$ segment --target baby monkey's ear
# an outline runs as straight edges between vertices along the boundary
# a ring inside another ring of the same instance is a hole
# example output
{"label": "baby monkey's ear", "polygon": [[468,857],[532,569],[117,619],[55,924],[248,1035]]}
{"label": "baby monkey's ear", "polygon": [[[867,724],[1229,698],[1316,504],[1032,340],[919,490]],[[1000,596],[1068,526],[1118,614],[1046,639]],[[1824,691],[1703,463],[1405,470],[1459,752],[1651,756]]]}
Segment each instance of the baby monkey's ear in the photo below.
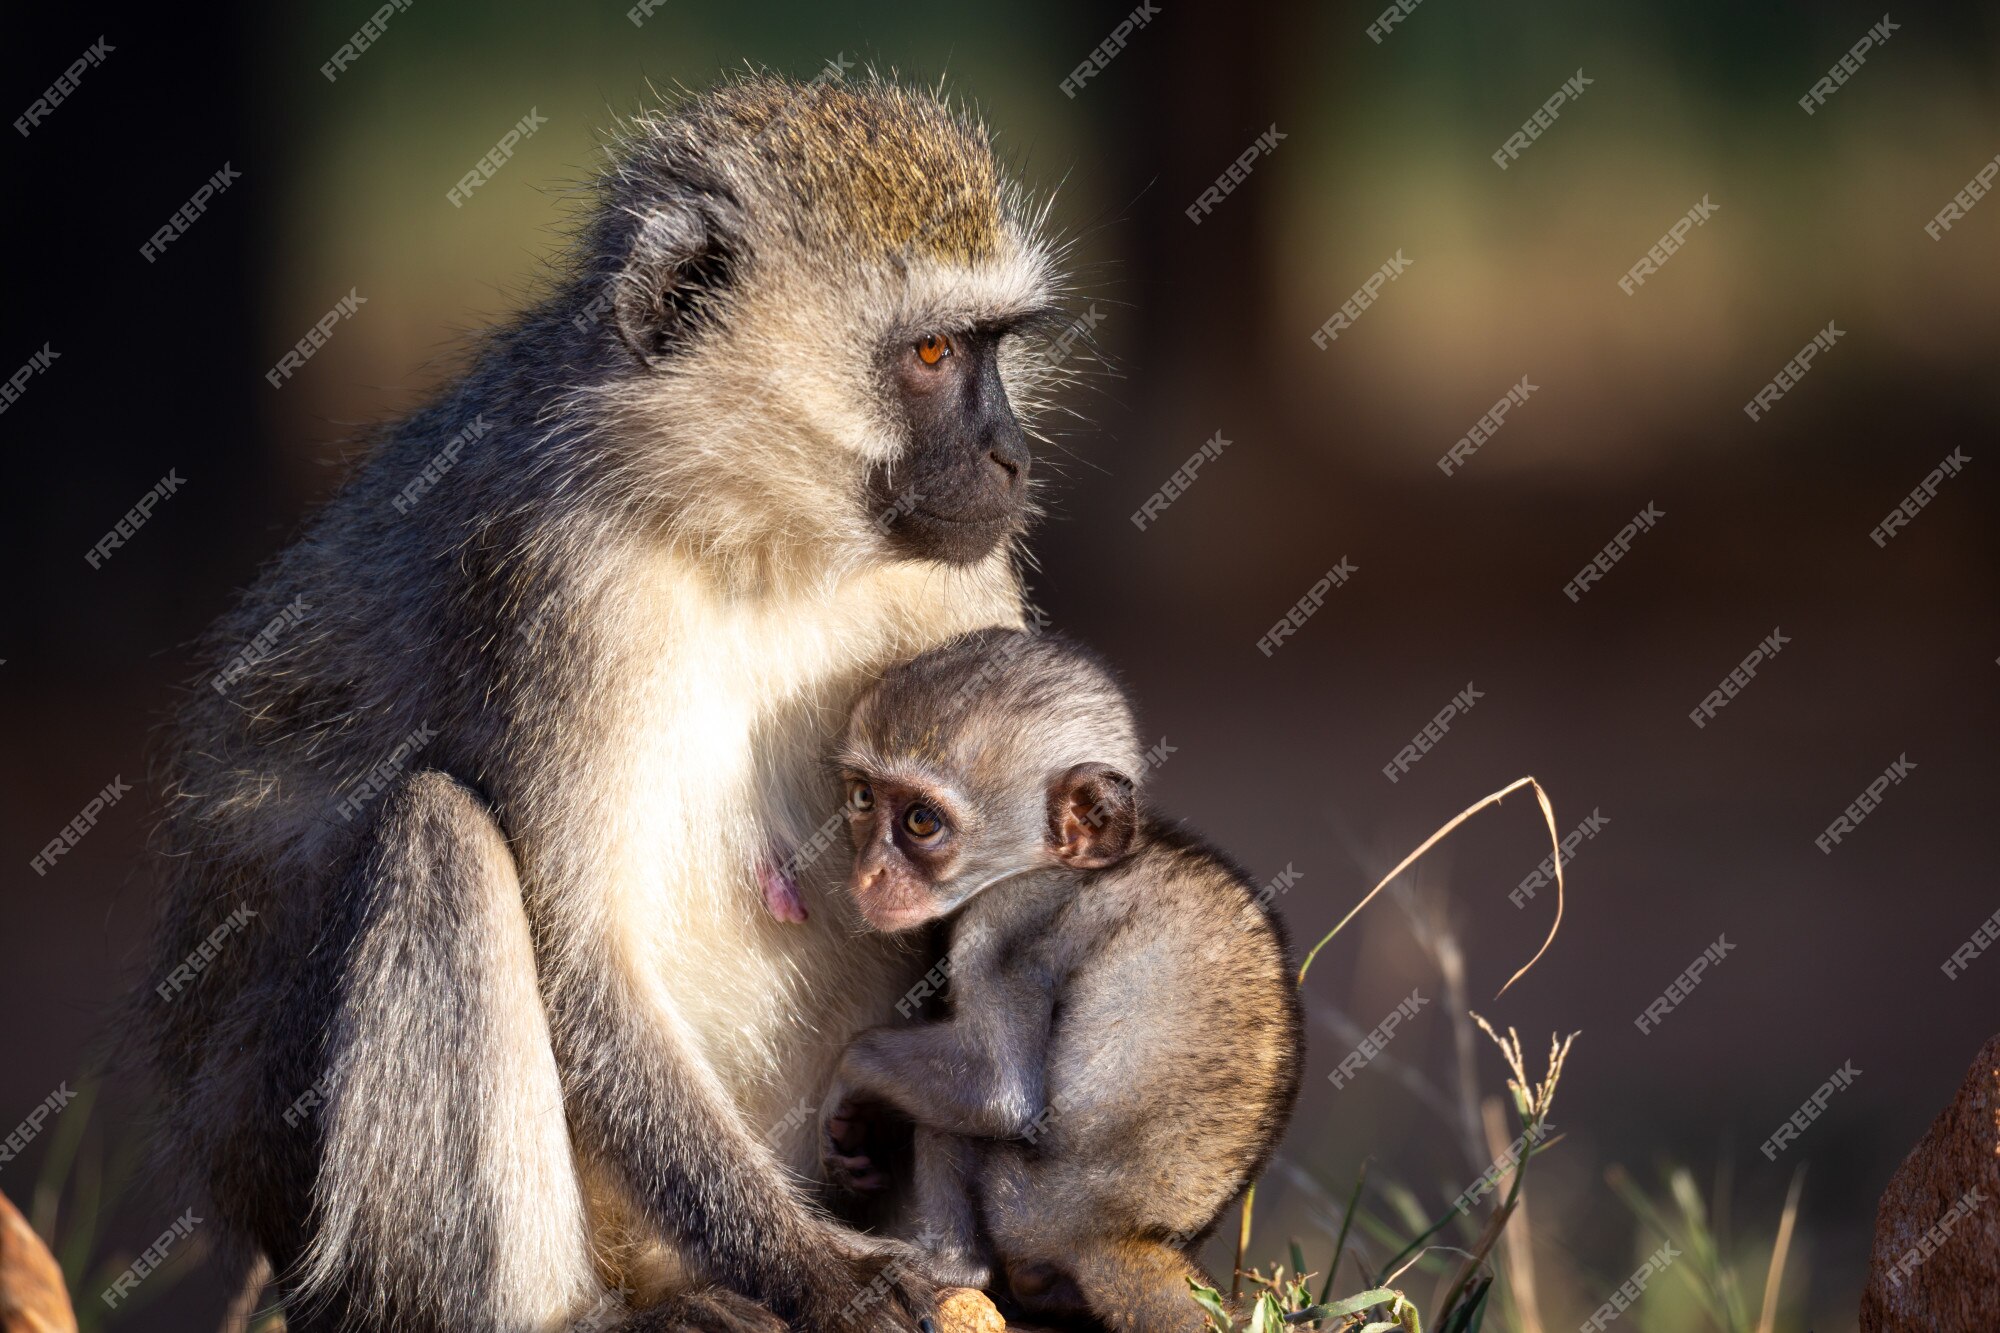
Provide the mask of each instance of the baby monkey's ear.
{"label": "baby monkey's ear", "polygon": [[1128,853],[1136,835],[1138,819],[1137,798],[1132,780],[1110,766],[1095,762],[1076,765],[1052,786],[1049,803],[1051,850],[1060,862],[1075,869],[1098,869],[1114,865]]}

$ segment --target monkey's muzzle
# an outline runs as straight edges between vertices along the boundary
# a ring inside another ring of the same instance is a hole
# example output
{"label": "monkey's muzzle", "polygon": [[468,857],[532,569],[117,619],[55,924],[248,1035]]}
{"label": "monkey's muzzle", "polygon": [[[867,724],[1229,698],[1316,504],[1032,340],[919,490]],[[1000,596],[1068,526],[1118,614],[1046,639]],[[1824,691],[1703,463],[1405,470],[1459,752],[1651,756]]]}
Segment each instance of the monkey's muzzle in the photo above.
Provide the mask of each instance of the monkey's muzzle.
{"label": "monkey's muzzle", "polygon": [[979,561],[1022,530],[1029,512],[1029,482],[1032,459],[1025,436],[1006,394],[991,345],[979,349],[977,368],[960,390],[913,406],[910,411],[911,444],[901,460],[872,474],[870,486],[874,515],[893,551],[905,557],[962,565]]}

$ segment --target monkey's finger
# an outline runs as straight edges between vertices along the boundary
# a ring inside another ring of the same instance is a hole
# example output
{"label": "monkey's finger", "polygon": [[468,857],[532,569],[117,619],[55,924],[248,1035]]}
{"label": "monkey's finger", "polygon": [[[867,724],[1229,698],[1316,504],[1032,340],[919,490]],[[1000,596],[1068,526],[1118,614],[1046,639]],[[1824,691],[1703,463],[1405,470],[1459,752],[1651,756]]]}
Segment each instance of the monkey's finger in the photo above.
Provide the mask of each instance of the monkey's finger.
{"label": "monkey's finger", "polygon": [[829,1155],[825,1160],[830,1173],[837,1182],[856,1192],[871,1192],[881,1189],[886,1182],[882,1174],[868,1156],[847,1156]]}
{"label": "monkey's finger", "polygon": [[864,1170],[872,1167],[872,1161],[866,1154],[836,1153],[826,1154],[825,1160],[828,1165],[837,1168],[853,1170]]}
{"label": "monkey's finger", "polygon": [[838,1113],[826,1121],[827,1136],[832,1145],[843,1153],[855,1153],[868,1141],[867,1121]]}

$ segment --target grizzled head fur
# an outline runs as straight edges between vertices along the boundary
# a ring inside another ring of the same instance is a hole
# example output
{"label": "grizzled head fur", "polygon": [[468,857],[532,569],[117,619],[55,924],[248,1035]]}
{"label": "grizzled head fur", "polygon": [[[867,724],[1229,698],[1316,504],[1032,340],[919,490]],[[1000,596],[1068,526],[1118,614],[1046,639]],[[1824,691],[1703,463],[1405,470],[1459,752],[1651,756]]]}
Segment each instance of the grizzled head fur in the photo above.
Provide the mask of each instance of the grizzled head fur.
{"label": "grizzled head fur", "polygon": [[[815,573],[900,556],[972,565],[1004,549],[1032,515],[1024,421],[1043,400],[1056,372],[1042,351],[1062,294],[1055,253],[1038,235],[1044,215],[1004,180],[982,126],[936,97],[871,76],[856,82],[827,77],[803,84],[755,76],[632,121],[612,147],[576,322],[597,338],[614,371],[584,398],[618,441],[622,492],[673,536],[722,559],[744,550]],[[911,350],[933,335],[950,340],[950,375],[926,380]]]}

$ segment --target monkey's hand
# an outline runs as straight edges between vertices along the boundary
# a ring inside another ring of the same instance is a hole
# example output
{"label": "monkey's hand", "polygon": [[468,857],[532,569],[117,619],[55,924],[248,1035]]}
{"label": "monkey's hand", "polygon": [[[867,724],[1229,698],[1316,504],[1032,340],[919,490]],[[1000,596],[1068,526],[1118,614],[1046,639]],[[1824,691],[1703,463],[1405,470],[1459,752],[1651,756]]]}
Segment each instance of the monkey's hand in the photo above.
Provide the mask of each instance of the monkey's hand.
{"label": "monkey's hand", "polygon": [[758,864],[757,873],[765,904],[772,917],[782,922],[803,923],[809,918],[796,879],[783,868],[789,858],[780,855],[780,848],[772,847]]}
{"label": "monkey's hand", "polygon": [[885,1188],[888,1182],[872,1151],[882,1109],[879,1104],[858,1100],[847,1090],[836,1086],[826,1099],[825,1105],[831,1108],[822,1121],[822,1163],[828,1179],[835,1186],[857,1194],[874,1194]]}
{"label": "monkey's hand", "polygon": [[876,1333],[937,1333],[938,1290],[927,1271],[922,1250],[903,1242],[840,1230],[837,1250],[839,1273],[818,1283],[807,1307],[793,1321],[798,1333],[854,1333],[861,1328]]}

